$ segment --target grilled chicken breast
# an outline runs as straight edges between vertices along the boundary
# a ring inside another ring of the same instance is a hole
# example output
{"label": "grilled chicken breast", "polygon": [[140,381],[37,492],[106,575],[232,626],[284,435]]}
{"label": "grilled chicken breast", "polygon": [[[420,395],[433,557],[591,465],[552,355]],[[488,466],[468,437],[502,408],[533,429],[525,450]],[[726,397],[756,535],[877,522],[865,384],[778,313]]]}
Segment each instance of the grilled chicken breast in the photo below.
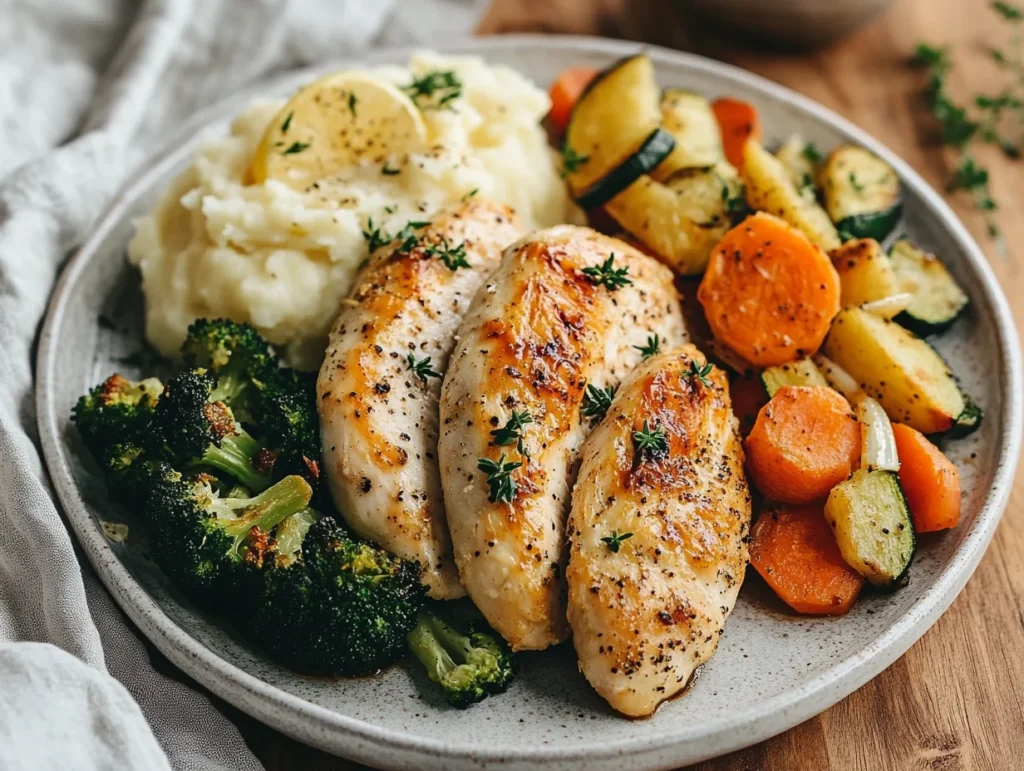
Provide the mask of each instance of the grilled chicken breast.
{"label": "grilled chicken breast", "polygon": [[726,376],[719,369],[707,367],[705,358],[690,344],[647,360],[624,381],[604,419],[585,442],[568,525],[570,539],[568,616],[581,668],[588,681],[613,708],[627,716],[649,716],[662,702],[683,690],[696,669],[713,655],[744,578],[751,510],[737,421],[732,412]]}
{"label": "grilled chicken breast", "polygon": [[489,622],[516,649],[541,649],[565,639],[568,629],[565,614],[565,523],[578,449],[592,422],[582,411],[588,391],[616,385],[642,358],[641,349],[657,334],[662,346],[677,346],[685,340],[685,329],[671,272],[652,258],[618,240],[581,227],[561,226],[535,233],[506,249],[501,266],[478,294],[459,332],[442,391],[439,452],[447,515],[462,584]]}
{"label": "grilled chicken breast", "polygon": [[333,327],[318,381],[318,401],[323,439],[325,470],[333,499],[350,527],[360,536],[374,541],[398,556],[419,561],[430,596],[441,599],[462,596],[445,520],[437,456],[439,390],[456,330],[480,284],[499,265],[502,248],[523,234],[509,208],[474,200],[440,213],[427,227],[400,235],[395,241],[378,249],[361,275]]}

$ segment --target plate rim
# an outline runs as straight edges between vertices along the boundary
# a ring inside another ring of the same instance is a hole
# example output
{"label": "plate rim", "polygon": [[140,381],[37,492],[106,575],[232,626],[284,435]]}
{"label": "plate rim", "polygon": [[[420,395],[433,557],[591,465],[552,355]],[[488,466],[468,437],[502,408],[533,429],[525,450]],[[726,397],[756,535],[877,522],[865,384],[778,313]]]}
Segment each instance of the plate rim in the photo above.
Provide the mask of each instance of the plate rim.
{"label": "plate rim", "polygon": [[[353,57],[270,77],[232,94],[188,118],[163,149],[133,173],[62,270],[50,298],[37,349],[35,401],[39,434],[45,462],[63,509],[96,572],[126,614],[170,661],[217,695],[274,728],[320,748],[366,762],[387,762],[393,766],[460,761],[476,764],[506,766],[544,761],[583,766],[629,758],[644,764],[674,762],[684,746],[702,742],[708,751],[693,748],[684,756],[688,763],[748,746],[782,732],[828,708],[879,674],[921,637],[948,608],[970,578],[990,542],[1009,499],[1021,446],[1023,382],[1020,342],[1006,298],[981,249],[946,202],[906,162],[866,132],[814,100],[749,71],[698,55],[646,44],[595,37],[556,35],[509,35],[438,42],[435,50],[443,54],[487,56],[489,50],[512,47],[524,56],[537,49],[564,49],[599,55],[625,56],[639,51],[698,73],[706,72],[737,81],[795,109],[801,116],[846,133],[888,162],[948,232],[976,278],[997,333],[1004,398],[1002,414],[988,417],[1006,422],[992,483],[969,532],[926,594],[873,641],[811,679],[776,696],[756,702],[719,721],[677,727],[655,740],[622,739],[586,747],[519,747],[512,751],[410,736],[335,712],[282,690],[244,671],[192,638],[170,618],[129,573],[110,548],[81,497],[66,455],[51,384],[56,379],[54,333],[64,312],[65,299],[107,234],[121,220],[137,194],[172,165],[180,148],[203,127],[225,118],[232,106],[289,81],[301,81],[338,66],[365,66],[406,57],[424,45],[375,49]],[[281,718],[284,713],[302,721]]]}

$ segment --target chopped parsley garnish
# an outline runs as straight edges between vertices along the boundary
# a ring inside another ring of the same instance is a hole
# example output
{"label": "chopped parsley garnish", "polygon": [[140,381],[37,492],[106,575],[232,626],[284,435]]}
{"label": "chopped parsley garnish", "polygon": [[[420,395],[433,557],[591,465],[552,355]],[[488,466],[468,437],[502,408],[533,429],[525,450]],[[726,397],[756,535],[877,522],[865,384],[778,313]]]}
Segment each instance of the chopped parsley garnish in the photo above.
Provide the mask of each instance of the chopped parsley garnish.
{"label": "chopped parsley garnish", "polygon": [[529,453],[523,442],[523,432],[526,425],[533,423],[531,415],[526,411],[513,410],[511,416],[504,426],[493,430],[489,433],[494,437],[494,443],[499,446],[507,446],[515,443],[520,456],[529,457]]}
{"label": "chopped parsley garnish", "polygon": [[801,152],[802,155],[806,160],[812,164],[818,164],[824,159],[814,142],[806,142]]}
{"label": "chopped parsley garnish", "polygon": [[604,263],[598,266],[591,266],[583,268],[582,272],[589,282],[597,286],[603,286],[611,291],[633,283],[627,276],[628,272],[628,265],[618,269],[614,267],[615,254],[611,253]]}
{"label": "chopped parsley garnish", "polygon": [[586,389],[582,403],[581,411],[584,416],[600,420],[604,418],[610,406],[616,391],[616,386],[608,386],[605,388],[599,388],[591,384],[587,384]]}
{"label": "chopped parsley garnish", "polygon": [[729,186],[723,185],[721,193],[721,198],[725,205],[725,210],[727,215],[730,219],[734,223],[745,218],[750,211],[744,192],[742,188],[736,195],[732,195]]}
{"label": "chopped parsley garnish", "polygon": [[386,214],[392,214],[397,210],[395,206],[391,205],[383,207]]}
{"label": "chopped parsley garnish", "polygon": [[447,240],[442,236],[439,244],[432,244],[425,247],[425,254],[432,257],[439,257],[450,270],[454,271],[461,267],[470,268],[466,252],[465,242],[461,242],[455,246],[450,246]]}
{"label": "chopped parsley garnish", "polygon": [[511,503],[515,498],[517,491],[516,481],[512,477],[512,472],[521,467],[523,462],[506,462],[504,453],[497,462],[487,458],[478,458],[477,462],[478,468],[486,473],[489,490],[488,500],[492,503]]}
{"label": "chopped parsley garnish", "polygon": [[474,188],[461,197],[464,202],[476,196],[479,191],[479,188]]}
{"label": "chopped parsley garnish", "polygon": [[562,152],[563,168],[561,172],[562,179],[568,174],[575,172],[589,160],[589,156],[578,154],[567,142],[563,147]]}
{"label": "chopped parsley garnish", "polygon": [[1024,17],[1024,10],[1013,4],[996,0],[998,1],[992,3],[992,8],[998,13],[1006,19],[1012,22],[1021,21]]}
{"label": "chopped parsley garnish", "polygon": [[648,336],[646,345],[642,346],[631,346],[633,347],[641,352],[643,361],[657,354],[660,349],[660,338],[658,334],[654,334],[653,336]]}
{"label": "chopped parsley garnish", "polygon": [[453,71],[442,71],[434,70],[426,73],[420,77],[415,79],[403,89],[417,105],[421,109],[453,109],[451,102],[460,97],[462,92],[462,83]]}
{"label": "chopped parsley garnish", "polygon": [[634,533],[624,533],[620,534],[613,530],[611,535],[603,537],[600,540],[605,543],[610,551],[614,553],[618,553],[622,542],[632,537]]}
{"label": "chopped parsley garnish", "polygon": [[688,371],[684,374],[691,379],[695,379],[707,387],[711,387],[712,383],[708,378],[712,371],[713,367],[711,363],[707,362],[702,366],[697,363],[696,360],[691,360]]}
{"label": "chopped parsley garnish", "polygon": [[294,142],[283,151],[283,155],[288,155],[300,153],[307,149],[310,145],[310,143],[305,143],[297,141]]}
{"label": "chopped parsley garnish", "polygon": [[632,437],[637,457],[648,460],[666,452],[668,448],[667,437],[664,428],[657,426],[652,430],[645,418],[642,430],[634,432]]}
{"label": "chopped parsley garnish", "polygon": [[347,100],[348,108],[352,116],[356,117],[357,114],[356,109],[357,102],[357,98],[354,92],[350,92]]}
{"label": "chopped parsley garnish", "polygon": [[290,126],[294,113],[293,111],[289,112],[281,126],[281,133],[286,134]]}
{"label": "chopped parsley garnish", "polygon": [[855,172],[851,171],[848,175],[848,180],[851,186],[855,192],[859,193],[863,193],[865,189],[865,186],[857,180]]}
{"label": "chopped parsley garnish", "polygon": [[397,175],[401,173],[401,168],[394,168],[390,167],[388,162],[385,162],[381,169],[381,173],[386,176],[392,176]]}
{"label": "chopped parsley garnish", "polygon": [[413,353],[408,353],[407,360],[409,369],[413,372],[414,376],[420,379],[424,385],[428,382],[429,377],[441,378],[441,373],[434,371],[431,367],[431,357],[427,357],[417,360]]}

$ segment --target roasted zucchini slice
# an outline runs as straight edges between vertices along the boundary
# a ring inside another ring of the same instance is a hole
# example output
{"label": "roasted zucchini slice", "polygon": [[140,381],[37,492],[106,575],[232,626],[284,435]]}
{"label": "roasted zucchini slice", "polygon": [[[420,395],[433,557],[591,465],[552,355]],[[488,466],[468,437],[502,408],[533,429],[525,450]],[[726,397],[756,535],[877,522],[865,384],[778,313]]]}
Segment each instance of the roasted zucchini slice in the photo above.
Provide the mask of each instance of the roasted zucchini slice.
{"label": "roasted zucchini slice", "polygon": [[969,298],[954,280],[944,265],[936,256],[923,251],[906,240],[898,240],[890,251],[890,258],[894,269],[901,282],[903,290],[911,293],[913,299],[905,311],[897,316],[895,320],[918,334],[927,335],[945,330],[960,316],[969,303]]}
{"label": "roasted zucchini slice", "polygon": [[742,186],[735,170],[729,164],[724,163],[708,168],[683,169],[662,182],[645,175],[606,203],[606,211],[624,228],[680,275],[693,275],[703,271],[715,245],[732,226],[735,212],[746,207]]}
{"label": "roasted zucchini slice", "polygon": [[832,489],[825,506],[825,517],[833,529],[844,560],[874,586],[882,588],[893,588],[905,576],[915,553],[916,539],[907,504],[895,472],[880,470],[869,470],[862,468]]}
{"label": "roasted zucchini slice", "polygon": [[779,160],[765,150],[760,143],[750,140],[744,145],[744,160],[742,172],[748,202],[752,208],[779,216],[790,224],[804,232],[811,241],[827,252],[839,247],[841,243],[835,227],[827,214],[817,203],[802,196],[791,180],[788,171]]}
{"label": "roasted zucchini slice", "polygon": [[899,179],[892,167],[867,150],[852,145],[842,145],[831,152],[821,175],[826,210],[839,231],[849,238],[872,238],[881,241],[892,231],[901,216],[902,205]]}
{"label": "roasted zucchini slice", "polygon": [[824,353],[853,377],[868,394],[877,398],[892,421],[905,423],[925,434],[953,431],[960,434],[973,430],[980,423],[981,412],[964,394],[944,361],[930,345],[894,322],[856,307],[845,308],[836,316],[824,346]]}
{"label": "roasted zucchini slice", "polygon": [[635,152],[630,155],[617,167],[586,190],[576,195],[576,203],[585,210],[593,209],[604,204],[656,167],[670,153],[675,142],[674,138],[663,129],[657,128]]}
{"label": "roasted zucchini slice", "polygon": [[812,144],[803,140],[800,135],[792,135],[779,149],[776,153],[776,157],[785,169],[791,181],[803,198],[812,201],[816,201],[816,181],[820,160],[818,152]]}
{"label": "roasted zucchini slice", "polygon": [[769,400],[781,388],[785,386],[817,386],[828,387],[829,384],[816,365],[810,358],[805,358],[789,363],[767,367],[761,372],[761,381]]}
{"label": "roasted zucchini slice", "polygon": [[[578,197],[587,192],[596,184],[624,164],[644,146],[650,144],[652,136],[661,125],[660,95],[651,61],[646,55],[635,55],[616,62],[594,78],[575,104],[566,130],[564,150],[566,178],[574,195]],[[672,150],[670,145],[658,160],[658,164]]]}
{"label": "roasted zucchini slice", "polygon": [[902,293],[903,286],[889,259],[875,239],[866,238],[848,241],[830,254],[834,266],[840,277],[841,293],[841,305],[844,307],[869,303]]}
{"label": "roasted zucchini slice", "polygon": [[668,88],[663,91],[660,106],[662,117],[662,127],[675,138],[675,147],[651,176],[660,181],[683,169],[712,166],[725,161],[723,146],[718,124],[709,102],[699,94],[676,88]]}

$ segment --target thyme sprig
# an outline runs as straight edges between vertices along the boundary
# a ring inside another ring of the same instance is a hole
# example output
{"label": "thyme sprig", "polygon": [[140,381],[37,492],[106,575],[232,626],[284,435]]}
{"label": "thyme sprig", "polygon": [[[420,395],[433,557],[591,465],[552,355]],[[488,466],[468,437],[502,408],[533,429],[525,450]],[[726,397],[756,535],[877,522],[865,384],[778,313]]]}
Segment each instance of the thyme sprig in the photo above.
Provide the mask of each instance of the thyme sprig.
{"label": "thyme sprig", "polygon": [[422,75],[403,88],[405,92],[422,110],[439,109],[455,110],[452,102],[461,96],[463,84],[453,71],[432,70]]}
{"label": "thyme sprig", "polygon": [[413,372],[414,376],[420,379],[425,386],[429,377],[440,378],[442,374],[432,369],[431,363],[432,357],[426,357],[422,359],[417,359],[413,353],[408,353],[407,358],[408,368]]}
{"label": "thyme sprig", "polygon": [[642,460],[649,460],[665,453],[668,448],[667,436],[663,427],[659,426],[651,428],[647,419],[645,419],[641,430],[633,433],[632,437],[636,456]]}
{"label": "thyme sprig", "polygon": [[522,462],[505,462],[505,457],[503,453],[498,461],[482,457],[477,459],[477,465],[479,469],[487,474],[487,482],[489,486],[488,500],[492,503],[510,503],[515,499],[517,492],[517,484],[511,473],[522,466]]}
{"label": "thyme sprig", "polygon": [[609,550],[614,553],[618,553],[623,542],[633,536],[632,532],[619,534],[616,530],[613,530],[611,535],[603,537],[600,540],[605,543]]}
{"label": "thyme sprig", "polygon": [[449,269],[454,271],[462,267],[467,268],[471,267],[468,261],[465,242],[461,242],[455,246],[450,245],[446,238],[441,235],[439,244],[431,244],[425,247],[425,252],[428,256],[440,258]]}
{"label": "thyme sprig", "polygon": [[703,365],[699,365],[696,360],[690,360],[689,368],[685,375],[691,379],[695,379],[700,383],[706,387],[711,387],[712,383],[709,378],[714,366],[708,361]]}
{"label": "thyme sprig", "polygon": [[616,390],[616,386],[608,386],[604,388],[599,388],[591,384],[587,384],[581,408],[581,413],[586,417],[602,420],[606,414],[614,397]]}
{"label": "thyme sprig", "polygon": [[582,272],[589,282],[597,286],[603,286],[610,291],[614,291],[622,287],[634,283],[627,277],[628,271],[628,266],[618,268],[614,267],[615,254],[611,253],[607,259],[600,265],[583,268]]}
{"label": "thyme sprig", "polygon": [[534,422],[529,412],[513,410],[511,416],[504,426],[493,430],[489,433],[494,437],[494,443],[499,446],[505,446],[516,444],[518,453],[522,456],[528,458],[530,453],[524,443],[524,430],[526,426]]}
{"label": "thyme sprig", "polygon": [[659,336],[657,333],[651,336],[648,336],[646,345],[639,346],[637,345],[631,346],[640,351],[643,361],[659,353],[661,341]]}

